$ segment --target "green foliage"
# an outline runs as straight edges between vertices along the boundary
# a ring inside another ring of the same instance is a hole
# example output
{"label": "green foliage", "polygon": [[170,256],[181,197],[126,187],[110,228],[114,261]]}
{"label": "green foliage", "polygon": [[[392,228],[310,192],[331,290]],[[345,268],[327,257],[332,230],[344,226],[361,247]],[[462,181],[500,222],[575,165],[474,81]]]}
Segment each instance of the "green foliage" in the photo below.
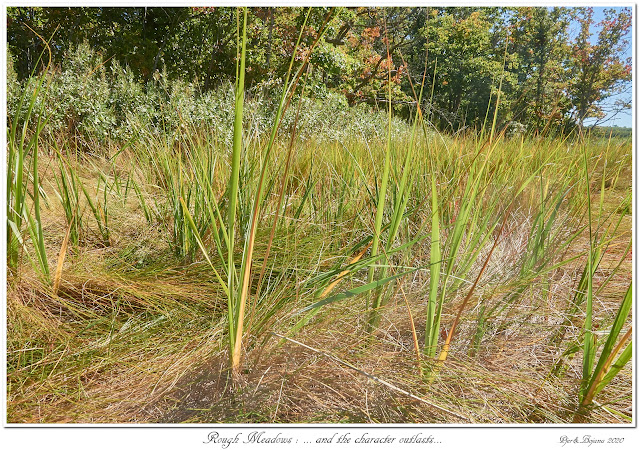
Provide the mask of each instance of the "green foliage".
{"label": "green foliage", "polygon": [[[427,84],[435,85],[435,94],[431,106],[435,113],[434,117],[441,126],[456,130],[464,126],[479,127],[486,115],[495,84],[495,77],[502,72],[503,62],[503,54],[495,44],[501,38],[494,32],[497,16],[494,10],[487,8],[475,10],[471,8],[450,8],[430,11],[419,31],[417,48],[418,52],[413,55],[415,70],[428,57],[429,65],[427,69],[430,79]],[[511,72],[506,72],[505,87],[514,82]]]}
{"label": "green foliage", "polygon": [[[62,70],[48,75],[51,86],[49,95],[45,98],[37,97],[37,106],[46,108],[49,113],[49,122],[44,134],[57,140],[62,136],[72,137],[81,150],[89,151],[94,147],[93,143],[103,143],[108,141],[125,142],[146,135],[173,134],[176,140],[187,129],[208,129],[220,144],[231,145],[234,102],[233,85],[226,83],[206,92],[196,83],[167,79],[166,73],[158,73],[157,80],[144,84],[137,81],[131,69],[116,62],[106,69],[103,59],[84,43],[69,53]],[[388,125],[388,114],[364,103],[350,108],[344,95],[328,91],[316,96],[301,98],[297,137],[303,141],[312,139],[318,142],[347,141],[356,136],[385,136]],[[261,88],[247,91],[244,115],[245,128],[253,139],[265,138],[273,128],[277,101],[282,92],[281,88],[273,87],[266,96]],[[8,116],[16,115],[19,99],[16,93],[29,81],[19,82],[9,70],[7,97]],[[280,135],[289,136],[296,116],[291,111],[281,118]],[[391,134],[401,136],[408,127],[399,117],[391,117]]]}
{"label": "green foliage", "polygon": [[550,8],[523,7],[514,9],[509,21],[512,29],[509,46],[513,54],[513,59],[509,70],[517,77],[511,93],[514,95],[513,114],[515,120],[528,122],[535,129],[541,131],[548,127],[561,128],[570,108],[570,101],[563,93],[567,85],[568,74],[565,69],[570,55],[568,31],[572,12],[569,8]]}
{"label": "green foliage", "polygon": [[20,85],[17,80],[17,74],[14,68],[13,56],[7,48],[7,65],[6,70],[7,88],[6,92],[7,104],[7,117],[16,117],[16,109],[19,102],[20,94]]}
{"label": "green foliage", "polygon": [[[385,7],[339,8],[310,58],[306,91],[310,98],[325,98],[335,95],[351,107],[364,103],[384,111],[390,93],[395,111],[406,118],[414,113],[414,100],[407,74],[419,80],[426,63],[426,84],[435,87],[433,97],[421,105],[438,128],[456,131],[467,127],[480,128],[491,123],[495,110],[496,86],[500,85],[499,130],[515,120],[531,132],[568,131],[574,125],[582,126],[585,119],[597,120],[630,107],[628,99],[622,96],[614,103],[606,98],[629,90],[630,62],[622,59],[628,45],[631,16],[629,9],[606,9],[604,21],[594,23],[592,8],[542,7]],[[8,46],[15,59],[8,81],[27,79],[36,67],[37,55],[44,47],[28,28],[53,36],[52,56],[58,70],[51,103],[60,109],[53,116],[54,128],[77,132],[88,143],[109,137],[130,138],[123,126],[128,120],[144,128],[150,125],[158,129],[172,125],[176,104],[187,121],[209,120],[219,124],[217,115],[206,114],[223,93],[207,94],[222,89],[234,78],[233,61],[237,44],[233,7],[161,8],[66,8],[12,7],[8,9]],[[299,42],[300,55],[307,54],[323,22],[327,8],[275,7],[254,7],[248,19],[246,88],[260,105],[270,105],[279,95],[297,33],[308,11],[308,26]],[[272,124],[257,122],[261,129],[271,129]],[[568,32],[575,26],[580,30],[575,37]],[[9,106],[16,102],[9,89]],[[247,104],[246,119],[250,118],[251,103]],[[273,113],[257,117],[268,120]],[[92,87],[83,91],[82,82]]]}
{"label": "green foliage", "polygon": [[593,128],[591,132],[593,136],[608,138],[609,137],[623,139],[630,139],[632,136],[632,128],[628,127],[604,126],[598,126]]}
{"label": "green foliage", "polygon": [[[604,10],[605,17],[601,23],[597,24],[600,29],[597,35],[596,43],[591,43],[591,28],[593,24],[593,8],[582,8],[578,11],[577,18],[580,28],[579,33],[573,46],[572,57],[570,61],[571,77],[569,84],[570,98],[574,109],[573,116],[581,127],[585,119],[592,117],[601,118],[605,117],[601,101],[614,94],[624,92],[627,88],[627,83],[631,78],[631,57],[624,61],[621,57],[621,53],[628,47],[632,21],[632,10],[626,7],[620,12],[610,9]],[[628,107],[622,103],[617,108]]]}

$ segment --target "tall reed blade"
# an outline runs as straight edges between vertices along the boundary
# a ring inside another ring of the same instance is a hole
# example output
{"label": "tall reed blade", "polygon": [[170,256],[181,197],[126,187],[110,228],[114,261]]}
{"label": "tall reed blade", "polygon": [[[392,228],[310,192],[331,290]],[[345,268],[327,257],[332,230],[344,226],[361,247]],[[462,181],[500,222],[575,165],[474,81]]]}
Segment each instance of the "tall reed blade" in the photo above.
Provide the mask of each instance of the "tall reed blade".
{"label": "tall reed blade", "polygon": [[[296,73],[293,81],[289,84],[293,67],[300,44],[311,11],[309,7],[292,55],[270,137],[263,155],[263,159],[249,220],[247,238],[244,244],[243,255],[238,282],[239,294],[233,301],[233,330],[228,330],[236,335],[232,340],[232,349],[231,360],[232,372],[237,373],[240,364],[242,345],[242,337],[244,326],[244,315],[248,299],[254,248],[257,231],[257,227],[261,213],[260,209],[265,189],[265,182],[270,154],[273,148],[282,116],[292,98],[299,80],[305,70],[312,52],[327,29],[334,10],[328,13],[322,26],[318,33],[314,42],[306,54],[302,64]],[[244,14],[244,25],[242,41],[242,55],[239,73],[238,89],[243,89],[244,79],[244,62],[246,50],[246,22],[247,12],[245,7]],[[238,118],[236,109],[236,126],[234,130],[234,136],[241,131],[241,122]],[[236,151],[240,150],[234,145],[234,162]],[[236,291],[229,287],[229,291],[236,295]],[[236,108],[240,98],[236,98]],[[232,270],[232,264],[227,267]]]}
{"label": "tall reed blade", "polygon": [[[388,105],[388,124],[384,165],[380,188],[378,193],[375,218],[373,239],[371,251],[371,256],[375,256],[378,254],[386,199],[390,169],[391,147],[392,101],[391,92],[391,63],[388,66],[388,77],[387,81],[388,85],[387,99]],[[369,332],[373,330],[377,325],[379,320],[379,311],[382,301],[380,292],[378,292],[373,302],[369,322]],[[375,273],[375,269],[372,265],[369,269],[368,278],[369,285],[373,281]],[[390,61],[390,51],[387,37],[386,40],[388,61]],[[385,31],[387,35],[387,28]]]}
{"label": "tall reed blade", "polygon": [[442,257],[441,253],[439,223],[439,210],[436,181],[433,175],[431,175],[431,198],[432,204],[431,227],[430,266],[430,279],[425,336],[425,354],[429,357],[433,358],[436,352],[439,333],[438,317],[436,317],[437,307],[438,291],[441,267],[441,261]]}
{"label": "tall reed blade", "polygon": [[[237,276],[235,271],[234,254],[235,232],[235,222],[239,184],[240,162],[242,150],[243,113],[246,49],[247,7],[243,7],[242,33],[241,41],[238,35],[238,48],[241,42],[241,49],[238,49],[238,60],[236,85],[235,114],[233,133],[233,147],[229,196],[228,225],[229,243],[227,269],[228,275],[228,316],[229,346],[232,371],[234,372],[239,369],[241,349],[241,337],[243,322],[243,313],[245,301],[236,291],[235,285]],[[238,10],[238,32],[239,30],[239,8]]]}
{"label": "tall reed blade", "polygon": [[586,389],[587,378],[586,375],[592,372],[594,361],[595,348],[594,335],[592,331],[593,297],[593,278],[594,274],[593,261],[593,256],[595,252],[595,245],[592,228],[591,196],[590,187],[590,178],[589,174],[588,163],[584,145],[583,164],[587,189],[588,221],[589,245],[587,262],[586,283],[586,315],[583,327],[584,332],[583,359],[583,365],[582,369],[584,376],[582,379],[582,391]]}

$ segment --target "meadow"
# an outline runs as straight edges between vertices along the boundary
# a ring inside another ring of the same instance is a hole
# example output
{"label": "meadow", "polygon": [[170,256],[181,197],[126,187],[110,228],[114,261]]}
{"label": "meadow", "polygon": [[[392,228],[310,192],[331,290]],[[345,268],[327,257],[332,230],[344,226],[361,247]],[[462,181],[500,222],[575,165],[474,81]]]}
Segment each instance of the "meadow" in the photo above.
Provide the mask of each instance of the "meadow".
{"label": "meadow", "polygon": [[[391,108],[353,108],[304,97],[304,71],[291,64],[281,91],[265,100],[257,94],[244,99],[245,37],[238,55],[235,84],[215,91],[216,118],[194,119],[189,96],[175,87],[163,121],[142,123],[132,107],[119,140],[82,132],[47,113],[48,101],[56,101],[55,82],[47,72],[10,92],[7,163],[7,417],[9,423],[526,423],[630,423],[632,419],[632,141],[583,133],[529,135],[510,132],[492,119],[479,131],[437,132],[426,111],[416,108],[408,121],[395,117]],[[433,93],[415,79],[416,105]],[[499,88],[491,99],[499,107]]]}

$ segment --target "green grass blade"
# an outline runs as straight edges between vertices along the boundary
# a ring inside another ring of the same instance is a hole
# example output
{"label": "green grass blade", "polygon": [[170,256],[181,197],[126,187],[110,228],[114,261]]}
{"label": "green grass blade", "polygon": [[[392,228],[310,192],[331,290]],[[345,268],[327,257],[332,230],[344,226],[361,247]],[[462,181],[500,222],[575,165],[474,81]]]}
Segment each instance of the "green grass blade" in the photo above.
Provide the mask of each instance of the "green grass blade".
{"label": "green grass blade", "polygon": [[369,283],[334,295],[308,306],[300,310],[299,313],[303,313],[326,305],[338,301],[358,295],[378,288],[386,284],[391,281],[419,270],[415,268],[410,270]]}
{"label": "green grass blade", "polygon": [[229,296],[229,292],[227,287],[224,281],[216,269],[200,236],[199,232],[184,200],[180,197],[180,201],[182,205],[185,219],[193,234],[205,258],[209,264],[222,288],[227,296]]}
{"label": "green grass blade", "polygon": [[589,249],[586,272],[586,314],[583,326],[584,334],[584,350],[582,370],[582,383],[579,397],[584,398],[588,389],[588,383],[591,377],[596,349],[592,329],[593,299],[593,280],[594,270],[593,266],[594,248],[595,244],[593,240],[590,189],[590,182],[586,152],[584,151],[583,167],[585,172],[585,176],[587,189],[588,223],[589,229]]}
{"label": "green grass blade", "polygon": [[594,394],[595,396],[605,388],[619,372],[630,360],[632,356],[632,342],[630,342],[624,350],[619,357],[611,367],[601,381],[597,386]]}
{"label": "green grass blade", "polygon": [[[585,401],[589,402],[596,394],[602,390],[605,385],[602,385],[603,380],[609,375],[608,368],[610,364],[610,360],[614,355],[615,346],[622,328],[626,322],[632,306],[632,285],[630,285],[618,310],[616,316],[598,360],[597,366],[592,374],[586,387],[587,396]],[[588,394],[592,395],[589,400]],[[614,377],[613,374],[608,381]]]}
{"label": "green grass blade", "polygon": [[[236,67],[235,111],[233,133],[233,146],[231,168],[231,176],[229,182],[229,201],[227,230],[229,239],[227,267],[228,281],[227,290],[228,294],[229,338],[230,355],[232,366],[236,363],[233,359],[236,343],[236,312],[238,308],[236,288],[236,275],[234,259],[235,233],[235,223],[236,219],[242,147],[244,90],[246,55],[246,34],[247,8],[243,8],[243,15],[242,40],[238,39],[238,47],[241,41]],[[238,11],[238,35],[239,33],[239,8]]]}
{"label": "green grass blade", "polygon": [[431,175],[431,195],[432,205],[431,228],[430,265],[430,279],[425,336],[425,354],[430,357],[434,357],[436,352],[439,333],[438,325],[439,321],[436,315],[438,309],[437,304],[442,255],[441,250],[439,222],[439,209],[436,183],[435,178]]}
{"label": "green grass blade", "polygon": [[[373,239],[371,251],[371,255],[375,256],[378,254],[381,237],[382,224],[384,215],[385,204],[390,172],[391,152],[391,138],[392,114],[391,81],[391,67],[389,64],[388,69],[388,124],[384,165],[380,188],[377,197]],[[370,328],[375,327],[378,319],[378,310],[382,302],[382,293],[379,291],[373,302],[372,306],[371,317],[369,322]],[[374,267],[369,267],[368,280],[370,284],[374,278],[375,271]]]}

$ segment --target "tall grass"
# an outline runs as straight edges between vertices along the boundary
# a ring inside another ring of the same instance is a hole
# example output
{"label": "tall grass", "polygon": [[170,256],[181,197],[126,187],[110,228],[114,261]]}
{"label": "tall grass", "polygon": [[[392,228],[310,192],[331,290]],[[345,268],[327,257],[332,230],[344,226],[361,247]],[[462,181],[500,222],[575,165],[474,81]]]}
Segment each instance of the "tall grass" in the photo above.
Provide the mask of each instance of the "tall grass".
{"label": "tall grass", "polygon": [[[383,219],[390,173],[391,153],[391,119],[392,115],[391,74],[391,69],[389,64],[387,81],[388,89],[387,93],[388,115],[388,126],[385,150],[384,162],[380,185],[376,200],[376,209],[371,254],[374,258],[378,254],[381,237],[382,225]],[[380,292],[375,298],[371,306],[373,315],[370,320],[371,327],[376,326],[379,319],[378,310],[382,303],[382,293]],[[375,269],[372,265],[369,269],[368,278],[369,285],[374,279]],[[387,38],[387,53],[389,50],[389,44]],[[386,55],[390,60],[390,54]],[[387,28],[385,32],[387,35]]]}
{"label": "tall grass", "polygon": [[[22,253],[25,247],[24,228],[25,223],[35,251],[35,265],[44,279],[50,282],[50,276],[42,225],[40,200],[42,192],[38,169],[38,154],[40,135],[47,122],[43,103],[36,111],[36,102],[40,96],[46,96],[48,86],[45,82],[51,62],[51,56],[48,43],[38,35],[49,51],[49,62],[38,78],[31,77],[23,88],[15,117],[9,123],[8,135],[7,170],[7,261],[9,269],[15,273],[19,268]],[[37,118],[35,129],[29,128],[34,116]],[[43,55],[41,55],[35,67],[39,65]],[[30,197],[33,205],[27,204]]]}
{"label": "tall grass", "polygon": [[[594,274],[603,252],[601,245],[597,243],[597,230],[593,230],[593,225],[590,184],[590,175],[588,161],[584,150],[583,166],[587,189],[588,221],[588,255],[582,280],[585,284],[585,298],[586,304],[585,319],[583,325],[583,351],[581,381],[579,392],[579,405],[574,417],[574,422],[585,422],[587,418],[595,396],[608,385],[617,374],[629,361],[632,355],[632,342],[628,343],[632,335],[632,326],[627,330],[621,338],[619,337],[629,315],[632,304],[632,284],[628,288],[625,295],[618,308],[617,313],[611,328],[605,332],[606,341],[597,359],[597,342],[593,329],[594,308],[593,310]],[[605,186],[602,180],[599,206],[600,204],[599,217],[601,217],[605,192]],[[602,179],[605,180],[605,168]]]}
{"label": "tall grass", "polygon": [[[241,159],[244,151],[243,138],[244,79],[246,55],[246,32],[248,11],[245,7],[242,13],[243,17],[241,21],[238,8],[238,55],[236,69],[236,91],[231,172],[228,184],[228,201],[227,220],[225,224],[219,223],[224,233],[227,237],[227,256],[225,269],[227,277],[225,291],[228,297],[228,329],[231,372],[235,378],[239,373],[243,344],[246,311],[249,300],[249,288],[256,237],[261,214],[262,202],[267,187],[267,176],[271,152],[275,148],[278,131],[282,117],[291,100],[312,51],[326,31],[332,13],[329,13],[312,46],[305,57],[301,65],[294,74],[293,67],[311,9],[308,10],[290,61],[270,136],[261,156],[261,165],[250,211],[246,222],[240,227],[243,231],[244,243],[240,266],[236,268],[235,257],[235,236],[238,202],[240,187]],[[203,252],[208,253],[199,235],[200,234],[186,206],[186,202],[181,198],[181,203],[185,209],[190,228]],[[207,256],[208,261],[214,269],[211,259]],[[221,276],[215,271],[217,277],[221,280]],[[256,300],[251,307],[255,308]],[[246,196],[248,191],[241,193]],[[240,37],[240,22],[242,32]],[[274,186],[272,180],[269,185]]]}
{"label": "tall grass", "polygon": [[628,319],[632,304],[632,285],[630,285],[618,308],[614,321],[610,329],[606,331],[604,335],[606,339],[597,359],[596,356],[597,342],[592,331],[592,289],[588,289],[588,297],[586,317],[584,325],[583,361],[581,379],[581,384],[579,390],[579,403],[573,419],[574,423],[583,423],[588,421],[593,405],[595,396],[599,393],[611,382],[630,360],[632,356],[632,342],[629,342],[632,336],[632,326],[628,327],[625,333],[620,337],[622,329]]}

